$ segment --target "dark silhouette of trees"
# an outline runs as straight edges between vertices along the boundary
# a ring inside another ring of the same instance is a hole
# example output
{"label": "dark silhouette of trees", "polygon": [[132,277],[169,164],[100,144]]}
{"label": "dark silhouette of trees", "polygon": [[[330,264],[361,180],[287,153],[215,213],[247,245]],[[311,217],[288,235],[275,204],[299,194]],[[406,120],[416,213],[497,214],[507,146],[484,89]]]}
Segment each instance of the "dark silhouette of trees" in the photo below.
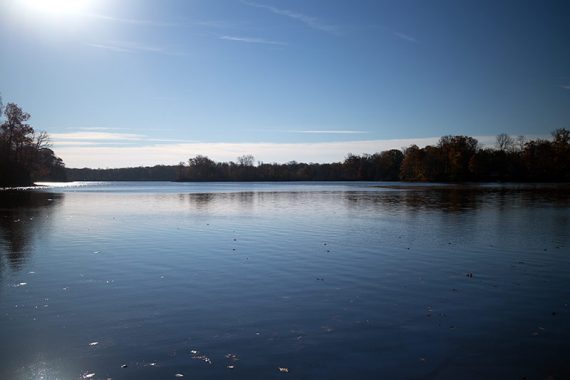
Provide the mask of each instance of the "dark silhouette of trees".
{"label": "dark silhouette of trees", "polygon": [[565,182],[570,181],[570,132],[566,129],[558,129],[552,133],[553,141],[539,139],[527,141],[523,136],[515,139],[505,134],[497,135],[496,149],[479,147],[476,139],[464,136],[448,136],[442,137],[437,145],[420,148],[414,145],[404,150],[404,158],[400,170],[400,179],[408,181],[434,181],[453,182],[476,181],[496,181]]}
{"label": "dark silhouette of trees", "polygon": [[9,102],[4,108],[0,107],[0,115],[4,115],[4,120],[0,125],[0,186],[4,187],[11,186],[22,186],[31,185],[33,181],[44,180],[65,180],[65,169],[62,160],[55,156],[54,152],[49,147],[49,137],[44,131],[37,134],[27,122],[30,118],[29,114],[25,112],[17,105]]}
{"label": "dark silhouette of trees", "polygon": [[464,136],[445,136],[440,139],[438,146],[439,150],[440,148],[443,171],[439,176],[442,180],[454,182],[459,182],[473,180],[473,176],[469,166],[470,161],[475,157],[478,149],[478,142],[475,138]]}
{"label": "dark silhouette of trees", "polygon": [[256,163],[253,155],[244,155],[237,158],[236,162],[216,162],[205,156],[198,155],[176,166],[165,166],[113,169],[67,169],[68,178],[72,180],[149,180],[192,181],[395,181],[430,181],[449,182],[490,181],[529,181],[570,182],[570,132],[566,129],[558,129],[552,133],[552,140],[528,140],[523,137],[514,138],[505,134],[498,135],[495,147],[480,147],[476,139],[468,136],[443,136],[435,146],[427,146],[423,148],[413,145],[402,150],[390,150],[378,153],[357,155],[349,153],[342,162],[320,164],[291,161],[287,163]]}
{"label": "dark silhouette of trees", "polygon": [[505,152],[513,151],[515,147],[515,139],[508,135],[509,134],[502,133],[496,136],[496,146],[497,150]]}
{"label": "dark silhouette of trees", "polygon": [[159,165],[151,167],[133,167],[127,168],[105,169],[75,168],[66,168],[67,179],[71,181],[174,181],[183,174],[179,171],[186,167],[182,164],[178,166]]}

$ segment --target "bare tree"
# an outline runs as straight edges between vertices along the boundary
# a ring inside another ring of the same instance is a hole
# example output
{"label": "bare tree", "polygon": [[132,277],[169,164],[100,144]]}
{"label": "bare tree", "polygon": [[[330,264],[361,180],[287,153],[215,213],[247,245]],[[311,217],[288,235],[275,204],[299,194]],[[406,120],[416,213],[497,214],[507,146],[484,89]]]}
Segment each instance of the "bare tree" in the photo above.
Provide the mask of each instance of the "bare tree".
{"label": "bare tree", "polygon": [[237,158],[237,161],[240,166],[253,166],[255,161],[255,159],[253,155],[249,154],[250,155],[243,155]]}
{"label": "bare tree", "polygon": [[40,150],[43,149],[48,149],[52,147],[52,145],[50,141],[49,136],[46,131],[40,131],[38,135],[34,137],[36,149]]}
{"label": "bare tree", "polygon": [[498,150],[503,151],[511,151],[513,150],[515,145],[515,141],[512,137],[507,134],[503,133],[500,134],[496,136],[496,146]]}

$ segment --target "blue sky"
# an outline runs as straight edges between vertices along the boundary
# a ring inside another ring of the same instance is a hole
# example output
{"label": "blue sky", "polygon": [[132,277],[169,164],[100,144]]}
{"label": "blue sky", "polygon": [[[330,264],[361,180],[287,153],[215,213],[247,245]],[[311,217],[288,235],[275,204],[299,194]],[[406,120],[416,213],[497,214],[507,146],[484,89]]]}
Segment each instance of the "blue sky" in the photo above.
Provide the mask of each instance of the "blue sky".
{"label": "blue sky", "polygon": [[546,136],[555,129],[570,126],[570,1],[435,1],[193,0],[0,0],[0,89],[4,102],[16,102],[32,115],[31,125],[52,135],[55,152],[71,167],[111,167],[176,163],[201,153],[218,160],[234,160],[239,155],[252,153],[260,161],[340,161],[349,152],[359,154],[406,146],[412,143],[427,144],[448,133],[478,136],[482,142],[491,142],[494,135],[504,132],[515,135]]}

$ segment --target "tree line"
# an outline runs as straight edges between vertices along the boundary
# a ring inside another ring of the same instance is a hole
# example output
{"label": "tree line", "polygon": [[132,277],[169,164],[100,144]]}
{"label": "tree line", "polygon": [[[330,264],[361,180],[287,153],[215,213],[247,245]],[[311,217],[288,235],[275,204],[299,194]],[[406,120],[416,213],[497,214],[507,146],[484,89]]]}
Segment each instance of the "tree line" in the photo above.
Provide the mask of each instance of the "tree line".
{"label": "tree line", "polygon": [[0,98],[0,116],[3,120],[0,124],[0,187],[21,186],[30,186],[36,181],[66,181],[66,175],[64,163],[50,148],[49,137],[46,132],[37,132],[27,123],[31,115],[23,111],[16,103],[9,103],[4,107]]}
{"label": "tree line", "polygon": [[324,164],[291,162],[283,164],[254,163],[254,159],[251,155],[239,157],[236,162],[215,162],[207,157],[199,155],[178,166],[176,180],[183,181],[304,181],[310,180],[371,181],[411,181],[466,182],[492,181],[539,182],[570,182],[570,132],[566,129],[558,129],[552,133],[552,140],[539,139],[527,141],[524,137],[514,138],[505,134],[498,135],[495,147],[481,147],[475,138],[467,136],[442,136],[436,145],[422,148],[414,145],[402,150],[390,150],[379,153],[358,155],[349,154],[343,162]]}
{"label": "tree line", "polygon": [[284,164],[255,162],[253,155],[239,156],[235,162],[215,162],[206,156],[198,155],[178,165],[163,165],[114,169],[68,169],[50,147],[49,137],[45,131],[37,133],[28,123],[30,116],[14,103],[9,103],[4,107],[0,101],[0,187],[32,185],[34,181],[59,181],[72,180],[95,181],[335,181],[425,181],[452,182],[507,181],[522,182],[570,182],[570,131],[564,128],[553,131],[551,139],[540,139],[530,140],[523,137],[514,138],[506,134],[497,135],[495,147],[482,147],[475,138],[461,135],[441,137],[437,144],[420,148],[416,144],[400,150],[394,149],[378,153],[357,155],[348,154],[344,161],[332,163],[301,163],[293,161]]}
{"label": "tree line", "polygon": [[291,161],[287,163],[270,163],[256,162],[252,155],[239,156],[235,162],[216,162],[206,156],[198,155],[179,165],[112,169],[66,169],[68,180],[105,181],[133,180],[160,181],[411,181],[442,182],[570,182],[570,132],[566,128],[553,131],[551,140],[541,139],[530,140],[523,137],[514,138],[505,134],[497,135],[495,147],[482,147],[475,138],[467,136],[442,136],[437,144],[419,148],[416,144],[400,150],[395,149],[373,154],[349,155],[341,162],[320,164]]}

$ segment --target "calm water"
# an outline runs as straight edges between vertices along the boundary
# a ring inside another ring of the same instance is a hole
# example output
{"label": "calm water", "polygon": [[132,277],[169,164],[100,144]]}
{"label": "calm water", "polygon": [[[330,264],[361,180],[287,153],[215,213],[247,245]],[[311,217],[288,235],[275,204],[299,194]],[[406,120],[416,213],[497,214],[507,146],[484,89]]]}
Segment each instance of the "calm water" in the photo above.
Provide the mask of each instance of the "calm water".
{"label": "calm water", "polygon": [[261,379],[518,379],[570,379],[570,188],[557,186],[482,186],[466,187],[365,183],[75,183],[32,191],[0,192],[0,379],[206,379],[210,378]]}

